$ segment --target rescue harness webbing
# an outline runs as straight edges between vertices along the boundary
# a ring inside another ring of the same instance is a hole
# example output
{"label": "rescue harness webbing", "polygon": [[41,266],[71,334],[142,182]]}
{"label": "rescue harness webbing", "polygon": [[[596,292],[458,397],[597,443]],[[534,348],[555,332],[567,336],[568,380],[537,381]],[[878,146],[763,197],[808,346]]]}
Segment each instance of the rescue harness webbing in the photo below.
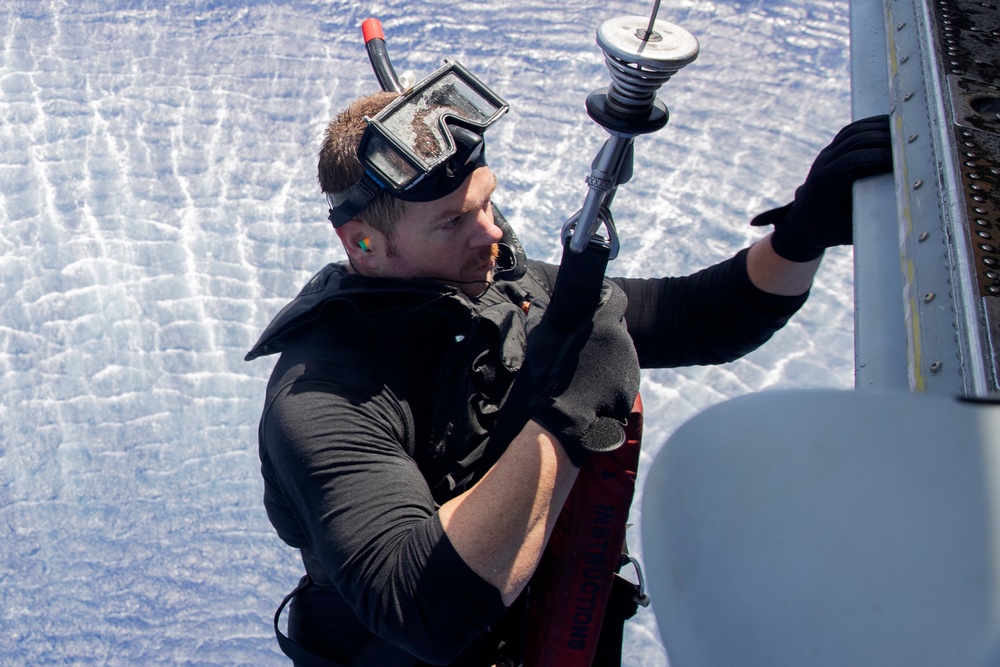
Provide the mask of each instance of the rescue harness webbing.
{"label": "rescue harness webbing", "polygon": [[283,599],[274,616],[274,630],[279,646],[284,654],[294,661],[295,667],[349,667],[343,663],[324,658],[314,653],[299,643],[284,634],[279,627],[279,620],[285,608],[296,596],[314,584],[307,574],[301,578],[298,585]]}

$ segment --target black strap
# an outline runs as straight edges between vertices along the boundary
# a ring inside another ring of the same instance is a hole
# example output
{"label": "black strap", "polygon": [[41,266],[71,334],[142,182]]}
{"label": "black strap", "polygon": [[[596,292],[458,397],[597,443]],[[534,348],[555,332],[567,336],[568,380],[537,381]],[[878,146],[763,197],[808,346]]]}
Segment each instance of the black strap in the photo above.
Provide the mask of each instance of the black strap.
{"label": "black strap", "polygon": [[558,328],[565,332],[571,331],[586,318],[592,315],[600,299],[606,269],[609,259],[610,249],[592,241],[579,255],[570,249],[571,237],[565,241],[559,270],[548,309]]}
{"label": "black strap", "polygon": [[279,627],[279,620],[284,609],[294,597],[314,584],[308,576],[303,576],[300,580],[298,586],[283,599],[274,616],[274,630],[279,646],[284,654],[294,661],[295,667],[348,667],[343,663],[331,660],[317,655],[299,643],[282,633]]}

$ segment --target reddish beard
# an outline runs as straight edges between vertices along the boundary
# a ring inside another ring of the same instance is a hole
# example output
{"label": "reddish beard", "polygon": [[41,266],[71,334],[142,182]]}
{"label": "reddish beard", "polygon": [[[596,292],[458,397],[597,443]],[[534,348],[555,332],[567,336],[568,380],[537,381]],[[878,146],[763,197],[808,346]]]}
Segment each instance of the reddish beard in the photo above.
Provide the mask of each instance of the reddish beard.
{"label": "reddish beard", "polygon": [[494,261],[499,257],[499,245],[495,243],[489,246],[484,248],[471,259],[467,263],[462,269],[463,273],[475,271],[489,262]]}

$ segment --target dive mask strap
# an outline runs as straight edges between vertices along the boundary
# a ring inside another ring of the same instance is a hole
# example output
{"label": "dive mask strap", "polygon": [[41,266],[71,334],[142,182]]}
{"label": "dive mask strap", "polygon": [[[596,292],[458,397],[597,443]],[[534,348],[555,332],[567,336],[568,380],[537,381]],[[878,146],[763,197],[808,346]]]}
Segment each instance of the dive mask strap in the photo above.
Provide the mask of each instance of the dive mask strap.
{"label": "dive mask strap", "polygon": [[330,208],[328,217],[334,228],[338,228],[355,217],[364,210],[384,187],[370,172],[366,171],[360,180],[343,193],[327,193],[326,198]]}

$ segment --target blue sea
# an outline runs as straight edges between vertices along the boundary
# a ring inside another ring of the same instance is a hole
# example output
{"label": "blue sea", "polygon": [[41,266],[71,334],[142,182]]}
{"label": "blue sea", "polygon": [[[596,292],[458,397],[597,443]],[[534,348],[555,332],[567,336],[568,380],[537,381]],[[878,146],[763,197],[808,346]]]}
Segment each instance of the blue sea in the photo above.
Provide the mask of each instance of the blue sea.
{"label": "blue sea", "polygon": [[[244,363],[243,356],[268,321],[319,267],[344,256],[329,227],[315,175],[316,152],[326,121],[354,97],[377,89],[361,40],[360,23],[371,15],[381,18],[397,70],[426,75],[446,58],[458,59],[505,97],[512,110],[489,134],[489,158],[500,183],[496,198],[531,256],[558,260],[561,223],[582,206],[591,162],[607,134],[584,113],[585,96],[610,80],[594,35],[600,22],[620,15],[648,15],[652,3],[614,0],[444,2],[309,0],[3,0],[0,17],[0,665],[283,665],[269,626],[274,608],[302,572],[296,553],[276,539],[262,508],[255,428],[273,358]],[[763,234],[747,222],[755,214],[788,201],[818,152],[849,119],[848,3],[829,0],[664,0],[659,18],[683,26],[700,40],[701,55],[660,90],[672,116],[665,130],[636,140],[634,178],[618,191],[613,207],[623,247],[608,273],[632,276],[679,275],[724,259]],[[677,425],[705,408],[736,395],[776,387],[848,387],[854,384],[851,251],[830,251],[806,307],[760,351],[727,366],[651,372],[642,379],[646,421],[643,468]],[[669,664],[652,612],[644,610],[626,626],[625,664],[634,667]],[[642,551],[637,528],[631,529],[632,551]],[[642,522],[636,501],[631,522]]]}

